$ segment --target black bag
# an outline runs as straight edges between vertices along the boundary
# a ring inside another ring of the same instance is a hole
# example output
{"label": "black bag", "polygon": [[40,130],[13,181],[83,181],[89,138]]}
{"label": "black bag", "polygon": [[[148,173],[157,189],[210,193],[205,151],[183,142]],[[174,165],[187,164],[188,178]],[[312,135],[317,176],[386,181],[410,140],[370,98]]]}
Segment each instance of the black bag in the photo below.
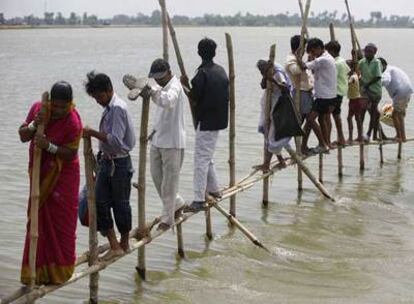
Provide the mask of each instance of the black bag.
{"label": "black bag", "polygon": [[273,110],[272,115],[275,130],[274,139],[277,141],[283,138],[299,136],[303,136],[303,132],[300,125],[298,116],[294,107],[293,101],[289,93],[285,90],[279,98],[278,101]]}

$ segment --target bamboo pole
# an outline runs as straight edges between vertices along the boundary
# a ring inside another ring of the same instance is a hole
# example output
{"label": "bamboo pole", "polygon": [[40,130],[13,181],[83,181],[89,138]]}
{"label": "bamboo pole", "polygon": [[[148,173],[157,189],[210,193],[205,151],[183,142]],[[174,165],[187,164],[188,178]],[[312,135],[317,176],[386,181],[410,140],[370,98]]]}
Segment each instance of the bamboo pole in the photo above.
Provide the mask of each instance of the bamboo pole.
{"label": "bamboo pole", "polygon": [[[305,47],[305,37],[307,33],[307,23],[311,4],[311,0],[307,0],[304,12],[303,13],[303,9],[301,0],[299,0],[299,5],[301,10],[302,16],[302,21],[301,36],[300,41],[299,52],[297,60],[298,62],[302,62],[302,60],[305,50],[304,45]],[[296,95],[295,96],[295,106],[296,110],[301,118],[301,109],[301,75],[299,75],[294,79]],[[300,166],[298,166],[297,170],[297,175],[298,191],[303,191],[303,179],[302,172]],[[301,157],[301,146],[302,138],[297,136],[295,138],[296,152]]]}
{"label": "bamboo pole", "polygon": [[319,181],[322,185],[323,183],[323,153],[319,153]]}
{"label": "bamboo pole", "polygon": [[362,54],[362,52],[360,44],[357,37],[353,22],[353,18],[352,17],[348,0],[345,0],[346,9],[347,9],[348,18],[350,29],[352,42],[353,58],[354,61],[357,60],[357,53]]}
{"label": "bamboo pole", "polygon": [[[88,207],[89,225],[89,249],[88,266],[92,266],[97,262],[98,258],[98,249],[97,226],[96,208],[94,171],[93,169],[94,165],[94,158],[92,150],[91,137],[87,137],[83,139],[84,143],[85,172],[87,190]],[[90,304],[98,304],[99,273],[95,273],[90,275],[89,282],[90,293],[89,300]]]}
{"label": "bamboo pole", "polygon": [[[302,0],[298,0],[300,11],[302,21],[304,18],[304,12]],[[306,36],[304,37],[309,38],[309,34],[307,26],[305,30],[306,30],[305,36],[306,34]]]}
{"label": "bamboo pole", "polygon": [[[140,137],[139,159],[138,180],[138,229],[144,231],[146,227],[145,202],[146,178],[147,145],[148,141],[147,139],[148,135],[148,121],[149,117],[150,97],[148,96],[143,96],[141,116]],[[146,246],[142,246],[138,252],[138,264],[136,269],[141,278],[145,281],[146,277],[145,247]]]}
{"label": "bamboo pole", "polygon": [[[31,178],[31,186],[30,209],[30,233],[29,256],[30,280],[30,288],[34,288],[36,284],[36,264],[37,260],[38,230],[39,201],[40,193],[40,172],[42,153],[42,149],[36,146],[34,147],[33,164]],[[42,94],[42,99],[41,112],[45,115],[46,119],[43,123],[38,126],[35,135],[38,136],[44,136],[45,126],[47,123],[48,117],[46,117],[48,113],[49,95],[48,91]]]}
{"label": "bamboo pole", "polygon": [[[230,80],[229,89],[229,175],[229,187],[233,187],[236,183],[235,162],[235,138],[236,134],[235,125],[235,111],[236,107],[235,98],[235,71],[234,64],[233,47],[231,35],[228,33],[225,34],[226,39],[226,43],[228,56],[229,66],[229,82]],[[236,198],[234,195],[230,200],[230,214],[236,217]]]}
{"label": "bamboo pole", "polygon": [[329,193],[323,185],[315,178],[311,172],[302,161],[298,155],[297,155],[293,149],[288,146],[285,146],[285,148],[292,158],[293,159],[297,162],[298,166],[300,166],[302,170],[305,174],[323,195],[333,201],[335,201],[335,200]]}
{"label": "bamboo pole", "polygon": [[209,208],[205,211],[206,225],[206,237],[208,240],[212,240],[213,238],[212,228],[211,215],[210,208]]}
{"label": "bamboo pole", "polygon": [[402,158],[402,143],[400,143],[402,142],[398,143],[398,152],[397,156],[398,160],[401,160]]}
{"label": "bamboo pole", "polygon": [[165,0],[159,0],[159,2],[161,9],[162,28],[163,54],[163,59],[167,61],[168,63],[169,59],[168,42],[168,26],[167,15],[166,4]]}
{"label": "bamboo pole", "polygon": [[330,35],[330,41],[336,41],[335,31],[334,26],[335,25],[331,22],[329,25]]}
{"label": "bamboo pole", "polygon": [[379,146],[380,158],[380,162],[381,166],[382,166],[384,162],[383,153],[383,132],[381,122],[379,122],[379,136],[380,142]]}
{"label": "bamboo pole", "polygon": [[360,147],[359,149],[360,165],[360,171],[361,171],[365,170],[365,166],[364,153],[364,144],[360,144],[359,147]]}
{"label": "bamboo pole", "polygon": [[[183,76],[187,77],[187,76],[183,60],[181,54],[176,33],[169,16],[167,12],[167,23],[170,34],[173,44],[175,52],[177,58],[177,62],[180,70],[181,76]],[[189,97],[189,104],[191,112],[193,123],[194,127],[195,125],[195,114],[194,103]],[[184,88],[188,90],[191,88]]]}
{"label": "bamboo pole", "polygon": [[184,246],[183,239],[182,225],[183,224],[179,223],[176,225],[177,231],[177,250],[178,254],[181,258],[185,258]]}
{"label": "bamboo pole", "polygon": [[[265,129],[264,136],[264,159],[263,163],[265,163],[267,158],[268,153],[270,153],[267,148],[268,135],[270,127],[270,117],[273,88],[274,84],[271,80],[267,80],[266,93],[265,108],[264,112],[265,116],[264,129]],[[264,206],[267,206],[269,201],[269,178],[265,178],[263,181],[263,195],[262,202]],[[276,46],[275,44],[270,47],[269,61],[272,65],[271,69],[273,72],[274,68],[273,67],[275,59]],[[272,72],[266,71],[267,74]]]}

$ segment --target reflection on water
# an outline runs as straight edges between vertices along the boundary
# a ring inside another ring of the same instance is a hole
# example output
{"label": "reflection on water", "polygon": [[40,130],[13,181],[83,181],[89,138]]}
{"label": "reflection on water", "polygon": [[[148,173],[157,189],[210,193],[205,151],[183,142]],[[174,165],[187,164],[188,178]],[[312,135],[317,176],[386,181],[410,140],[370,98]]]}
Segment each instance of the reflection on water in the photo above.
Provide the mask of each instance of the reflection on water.
{"label": "reflection on water", "polygon": [[[178,259],[176,252],[176,236],[169,233],[147,248],[148,281],[142,282],[135,273],[136,254],[126,257],[101,273],[99,295],[103,303],[280,303],[371,303],[414,302],[414,265],[413,260],[414,200],[412,143],[405,145],[402,162],[396,161],[397,149],[393,146],[384,146],[385,164],[380,168],[378,147],[369,147],[366,152],[366,172],[359,173],[358,146],[344,149],[344,176],[340,181],[337,176],[336,152],[324,158],[324,184],[337,200],[334,204],[325,200],[304,176],[304,192],[297,194],[296,167],[278,173],[271,181],[269,208],[263,208],[261,202],[261,183],[237,196],[237,216],[272,251],[271,255],[253,245],[239,231],[229,228],[224,218],[213,210],[213,242],[206,241],[204,215],[196,215],[183,226],[186,259]],[[52,29],[48,30],[0,31],[0,99],[3,109],[0,113],[0,128],[2,143],[0,150],[0,184],[2,212],[0,219],[0,295],[9,293],[17,287],[24,235],[28,192],[27,167],[27,145],[19,143],[16,131],[31,103],[56,80],[65,79],[74,86],[76,103],[85,123],[96,127],[102,110],[83,92],[83,81],[87,72],[96,69],[110,74],[119,95],[126,99],[127,90],[120,84],[123,74],[145,75],[153,59],[161,55],[160,29]],[[224,47],[224,31],[230,32],[233,38],[236,64],[237,132],[237,178],[247,175],[251,166],[261,161],[262,137],[256,133],[259,112],[260,80],[255,69],[257,59],[266,57],[270,43],[277,42],[277,60],[282,63],[289,48],[288,39],[296,30],[292,28],[179,28],[178,33],[187,70],[194,72],[200,62],[194,52],[198,40],[206,34],[219,42],[217,62],[227,66],[227,57]],[[360,30],[360,41],[377,41],[381,54],[392,64],[403,67],[414,80],[414,65],[405,49],[414,49],[414,32],[410,30],[376,30]],[[87,280],[83,280],[39,301],[45,303],[81,303],[87,299]],[[188,147],[181,179],[180,192],[191,201],[193,144],[189,113],[187,112]],[[228,180],[228,132],[221,132],[216,156],[218,173],[224,186]],[[161,211],[161,203],[148,177],[148,194],[147,216],[150,220]],[[87,249],[87,229],[78,226],[78,253]],[[139,125],[140,105],[139,101],[129,103],[135,124]],[[414,134],[412,109],[410,105],[407,120],[407,134]],[[337,29],[338,40],[348,43],[348,30]],[[327,29],[312,29],[312,33],[327,40],[329,33]],[[318,162],[317,158],[306,161],[312,171],[317,173]],[[132,193],[133,214],[137,214],[136,205],[137,195]],[[403,48],[396,48],[402,36],[406,37]],[[344,45],[344,53],[349,53],[350,45]],[[132,159],[137,164],[137,150]],[[173,70],[178,71],[177,66],[172,62]]]}

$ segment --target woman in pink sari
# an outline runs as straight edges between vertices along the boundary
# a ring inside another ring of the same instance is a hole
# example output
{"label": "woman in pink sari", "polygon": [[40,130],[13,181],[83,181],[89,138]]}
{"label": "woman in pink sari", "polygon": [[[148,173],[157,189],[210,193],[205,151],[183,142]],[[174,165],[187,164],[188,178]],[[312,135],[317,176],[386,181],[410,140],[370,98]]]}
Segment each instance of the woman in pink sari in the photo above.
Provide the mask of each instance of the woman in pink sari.
{"label": "woman in pink sari", "polygon": [[[45,128],[45,135],[41,137],[36,136],[35,132],[38,124],[46,120],[46,116],[40,113],[41,103],[37,102],[32,105],[25,122],[19,129],[20,138],[22,142],[30,141],[29,158],[29,172],[30,178],[33,164],[33,153],[35,145],[42,149],[42,155],[40,177],[40,191],[38,229],[39,234],[36,261],[36,285],[51,284],[59,284],[68,280],[73,274],[76,256],[75,249],[78,199],[80,173],[78,153],[78,149],[82,131],[82,125],[80,117],[72,102],[72,89],[69,83],[61,81],[54,84],[51,90],[50,99],[49,119]],[[30,217],[28,219],[21,273],[21,283],[30,284],[29,252],[30,236]],[[27,212],[30,214],[30,198]]]}

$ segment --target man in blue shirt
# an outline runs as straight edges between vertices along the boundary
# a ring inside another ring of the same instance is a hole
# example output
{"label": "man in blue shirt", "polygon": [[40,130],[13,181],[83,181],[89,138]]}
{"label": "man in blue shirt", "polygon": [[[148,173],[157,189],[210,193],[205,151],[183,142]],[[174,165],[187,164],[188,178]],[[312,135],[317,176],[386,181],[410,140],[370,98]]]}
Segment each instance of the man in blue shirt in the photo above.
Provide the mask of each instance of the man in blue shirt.
{"label": "man in blue shirt", "polygon": [[[98,131],[87,127],[84,128],[84,136],[96,137],[99,141],[99,153],[98,155],[99,167],[96,179],[96,194],[97,222],[98,230],[107,237],[110,244],[110,249],[103,257],[103,259],[109,259],[115,256],[121,255],[129,250],[129,233],[132,223],[130,201],[131,179],[133,174],[133,170],[131,160],[129,153],[135,145],[135,135],[131,118],[128,112],[126,103],[115,94],[110,79],[106,74],[91,72],[87,74],[87,82],[85,86],[87,93],[96,100],[96,102],[104,108]],[[111,207],[113,210],[114,217],[118,230],[122,235],[119,243],[113,227],[113,221],[111,213]]]}

